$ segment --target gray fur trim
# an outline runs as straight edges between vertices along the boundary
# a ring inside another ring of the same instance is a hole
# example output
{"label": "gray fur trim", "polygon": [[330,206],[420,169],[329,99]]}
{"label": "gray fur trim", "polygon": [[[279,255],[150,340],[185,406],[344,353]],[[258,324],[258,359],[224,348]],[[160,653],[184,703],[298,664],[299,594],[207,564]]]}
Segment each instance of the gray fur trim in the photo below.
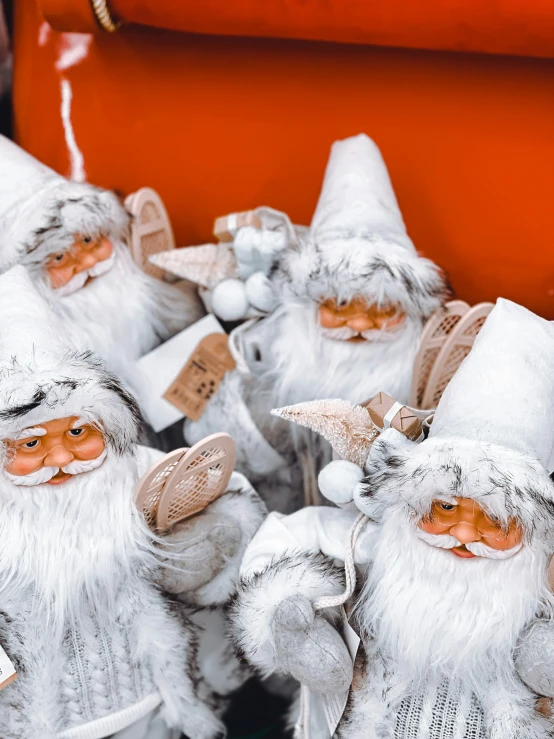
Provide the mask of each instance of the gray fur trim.
{"label": "gray fur trim", "polygon": [[312,602],[320,596],[341,594],[345,589],[344,572],[335,566],[332,560],[322,554],[310,554],[306,553],[282,557],[252,577],[241,581],[230,611],[231,631],[238,653],[266,675],[280,668],[273,639],[272,621],[275,610],[283,600],[299,593]]}
{"label": "gray fur trim", "polygon": [[348,301],[355,297],[365,297],[371,302],[400,304],[409,315],[425,319],[440,307],[450,295],[450,289],[445,274],[430,260],[384,239],[378,235],[368,234],[363,238],[342,239],[317,245],[311,238],[296,250],[286,252],[280,273],[275,277],[291,300],[305,300],[307,290],[309,299],[318,302],[331,298]]}
{"label": "gray fur trim", "polygon": [[70,182],[69,193],[64,193],[65,188],[58,188],[54,194],[46,197],[39,207],[40,215],[39,223],[33,229],[22,244],[23,252],[21,262],[32,270],[41,267],[46,257],[54,253],[62,251],[71,247],[76,236],[88,236],[94,238],[104,236],[118,242],[126,241],[130,224],[130,216],[120,202],[115,193],[88,184],[78,185]]}
{"label": "gray fur trim", "polygon": [[45,361],[40,361],[40,368],[33,362],[22,367],[15,358],[0,367],[0,438],[14,438],[23,429],[33,424],[67,416],[78,416],[97,424],[103,432],[109,444],[118,455],[130,451],[137,440],[140,421],[140,412],[136,401],[113,374],[107,370],[103,362],[90,352],[80,352],[72,351],[50,365]]}
{"label": "gray fur trim", "polygon": [[547,472],[536,460],[497,445],[461,439],[429,439],[418,445],[399,434],[388,433],[388,437],[378,439],[373,445],[366,467],[367,474],[356,492],[357,504],[371,518],[379,520],[395,506],[402,505],[415,519],[429,513],[432,500],[438,498],[449,500],[455,497],[468,497],[476,499],[502,525],[515,518],[521,523],[528,541],[534,537],[545,538],[545,545],[549,547],[554,531],[554,486]]}
{"label": "gray fur trim", "polygon": [[215,516],[232,525],[240,534],[234,553],[226,558],[224,565],[211,580],[194,591],[185,593],[181,596],[189,603],[200,606],[219,605],[227,602],[235,594],[239,579],[239,570],[245,550],[268,513],[264,503],[244,476],[235,472],[232,476],[225,494],[205,509],[197,518],[200,524],[204,516]]}

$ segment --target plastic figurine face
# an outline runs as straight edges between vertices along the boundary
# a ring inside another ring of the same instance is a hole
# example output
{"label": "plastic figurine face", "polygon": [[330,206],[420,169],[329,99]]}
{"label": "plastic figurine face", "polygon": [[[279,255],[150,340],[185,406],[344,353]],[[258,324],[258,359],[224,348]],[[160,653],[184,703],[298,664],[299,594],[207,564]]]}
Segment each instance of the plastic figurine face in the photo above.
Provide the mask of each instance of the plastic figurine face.
{"label": "plastic figurine face", "polygon": [[459,545],[451,548],[452,553],[459,557],[466,558],[472,558],[480,555],[472,553],[467,546],[476,543],[481,543],[492,550],[503,551],[510,550],[521,544],[523,536],[521,526],[515,521],[510,521],[508,528],[493,520],[481,507],[475,500],[467,498],[456,498],[452,503],[438,500],[433,501],[431,511],[429,515],[420,520],[418,525],[421,530],[428,534],[439,536],[447,535],[456,539]]}
{"label": "plastic figurine face", "polygon": [[[71,476],[100,466],[94,461],[101,457],[105,449],[105,442],[102,433],[90,424],[80,423],[77,415],[46,422],[25,430],[18,439],[6,442],[10,452],[9,461],[4,470],[12,477],[28,477],[29,482],[19,484],[39,484],[44,481],[54,486],[67,481]],[[43,479],[45,469],[51,472],[50,479]]]}
{"label": "plastic figurine face", "polygon": [[322,328],[326,330],[326,335],[332,338],[358,342],[366,340],[364,332],[387,331],[402,324],[405,318],[404,313],[395,306],[378,306],[374,304],[370,305],[363,298],[356,298],[349,302],[339,303],[333,299],[327,300],[319,305],[319,322]]}
{"label": "plastic figurine face", "polygon": [[[113,252],[113,245],[107,238],[101,237],[96,240],[87,236],[80,236],[75,239],[73,246],[68,250],[51,255],[46,265],[51,287],[57,289],[64,287],[79,273],[94,271],[97,264],[110,258]],[[91,273],[90,277],[95,276]]]}

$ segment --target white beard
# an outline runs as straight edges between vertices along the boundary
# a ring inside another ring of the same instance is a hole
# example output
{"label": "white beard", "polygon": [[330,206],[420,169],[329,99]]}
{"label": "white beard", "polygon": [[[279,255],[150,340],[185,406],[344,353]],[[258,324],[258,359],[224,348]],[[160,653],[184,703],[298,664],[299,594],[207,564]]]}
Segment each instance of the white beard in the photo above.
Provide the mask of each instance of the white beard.
{"label": "white beard", "polygon": [[280,326],[274,326],[271,330],[275,339],[272,350],[276,365],[276,380],[274,392],[274,407],[282,406],[315,399],[338,398],[356,403],[364,402],[380,391],[386,392],[400,402],[409,403],[414,358],[416,354],[421,333],[421,323],[408,317],[402,327],[394,331],[394,341],[389,334],[385,340],[379,340],[355,343],[326,338],[318,324],[315,304],[303,305],[288,304],[282,313],[273,315]]}
{"label": "white beard", "polygon": [[71,340],[82,350],[92,350],[105,360],[111,370],[133,385],[133,362],[178,331],[184,328],[202,316],[198,300],[192,293],[188,296],[175,287],[146,275],[132,260],[127,248],[120,244],[114,243],[115,262],[109,271],[91,281],[83,288],[64,297],[58,297],[55,291],[41,279],[37,286],[67,327]]}
{"label": "white beard", "polygon": [[138,477],[136,461],[131,454],[116,458],[111,451],[101,466],[86,474],[78,475],[59,486],[41,485],[27,488],[15,486],[4,477],[0,493],[0,599],[8,611],[34,607],[43,611],[45,621],[51,622],[60,633],[66,618],[77,617],[84,598],[100,613],[112,613],[118,592],[123,584],[131,583],[150,564],[150,539],[148,531],[134,504],[133,497]]}
{"label": "white beard", "polygon": [[422,680],[424,676],[434,672],[442,676],[457,676],[469,683],[479,695],[490,674],[504,674],[509,681],[514,671],[512,654],[522,629],[543,608],[549,611],[553,599],[547,587],[546,571],[549,557],[539,548],[526,546],[512,558],[504,561],[477,558],[469,560],[458,558],[450,552],[429,545],[417,537],[414,524],[402,520],[397,511],[385,519],[376,548],[375,557],[356,608],[356,615],[362,631],[375,639],[380,652],[394,661],[413,680]]}

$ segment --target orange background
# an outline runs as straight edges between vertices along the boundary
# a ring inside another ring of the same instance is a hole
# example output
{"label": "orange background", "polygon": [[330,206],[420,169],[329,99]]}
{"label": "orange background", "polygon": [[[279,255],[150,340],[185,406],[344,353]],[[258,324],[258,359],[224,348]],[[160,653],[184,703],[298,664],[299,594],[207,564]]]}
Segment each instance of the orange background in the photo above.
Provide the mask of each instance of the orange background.
{"label": "orange background", "polygon": [[[214,216],[263,204],[284,210],[298,223],[308,223],[316,203],[331,141],[363,131],[375,139],[384,154],[410,234],[420,250],[448,269],[456,293],[470,302],[507,296],[554,320],[554,59],[444,52],[293,40],[200,35],[130,25],[113,34],[97,33],[84,60],[62,74],[55,69],[61,37],[53,31],[38,45],[41,19],[33,0],[17,0],[16,7],[15,50],[15,135],[20,144],[51,166],[67,174],[69,165],[60,114],[60,74],[72,81],[72,122],[89,181],[127,193],[145,184],[156,188],[166,201],[180,245],[209,241]],[[113,0],[114,11],[125,6],[153,7],[153,1]],[[485,49],[491,32],[484,19],[484,30],[474,33]],[[449,48],[465,38],[463,34],[446,36]],[[311,2],[312,7],[336,6],[342,1]],[[416,25],[411,29],[414,46],[421,45]],[[226,3],[242,12],[249,2]],[[535,36],[523,32],[525,44],[534,43]],[[307,6],[287,0],[284,6]]]}

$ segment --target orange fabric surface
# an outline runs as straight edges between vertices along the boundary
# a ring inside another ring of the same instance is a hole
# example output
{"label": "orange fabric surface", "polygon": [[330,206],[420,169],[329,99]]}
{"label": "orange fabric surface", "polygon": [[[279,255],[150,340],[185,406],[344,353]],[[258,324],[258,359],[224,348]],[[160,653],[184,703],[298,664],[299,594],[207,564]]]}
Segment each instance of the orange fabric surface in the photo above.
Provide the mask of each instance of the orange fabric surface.
{"label": "orange fabric surface", "polygon": [[86,58],[63,73],[54,69],[61,41],[56,33],[41,34],[42,47],[38,43],[40,23],[32,0],[16,3],[15,68],[15,133],[20,144],[64,174],[70,170],[60,112],[60,82],[63,75],[72,83],[72,124],[90,181],[128,193],[145,184],[158,190],[167,204],[180,245],[209,241],[214,216],[265,204],[287,211],[296,222],[308,223],[316,204],[331,141],[363,131],[374,137],[385,157],[410,235],[419,249],[447,268],[457,295],[471,302],[507,296],[554,320],[554,206],[554,61],[547,60],[425,52],[303,42],[197,36],[136,27],[94,37]]}
{"label": "orange fabric surface", "polygon": [[[115,16],[127,22],[173,30],[213,34],[291,38],[429,49],[468,51],[550,57],[554,57],[554,2],[548,0],[267,0],[108,0],[109,7]],[[89,0],[41,0],[43,11],[52,24],[61,30],[89,30]]]}

